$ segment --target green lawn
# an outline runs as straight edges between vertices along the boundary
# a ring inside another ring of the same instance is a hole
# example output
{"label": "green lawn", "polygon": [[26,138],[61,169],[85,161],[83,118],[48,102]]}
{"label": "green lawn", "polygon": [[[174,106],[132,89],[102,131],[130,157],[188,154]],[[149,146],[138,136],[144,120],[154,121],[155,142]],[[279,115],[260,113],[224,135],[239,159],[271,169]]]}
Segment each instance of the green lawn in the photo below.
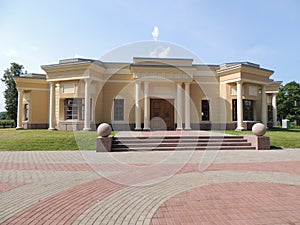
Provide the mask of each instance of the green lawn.
{"label": "green lawn", "polygon": [[0,129],[0,150],[67,150],[90,149],[96,149],[95,144],[95,139],[97,136],[97,131],[87,132],[79,131],[75,132],[69,131],[59,131],[37,130],[26,130],[4,129]]}
{"label": "green lawn", "polygon": [[[272,129],[267,131],[266,136],[270,136],[271,148],[275,149],[286,148],[300,148],[300,129],[287,129],[289,130],[277,128],[279,129]],[[252,134],[252,132],[250,131],[241,131],[243,132],[235,131],[225,131],[225,133],[230,134],[239,135],[248,134]]]}
{"label": "green lawn", "polygon": [[[0,129],[0,150],[79,150],[95,150],[95,140],[97,136],[97,132],[95,131],[88,132],[80,131],[73,132],[71,131],[59,131],[37,130],[26,130],[4,129]],[[270,137],[271,141],[271,148],[300,148],[300,129],[291,129],[287,130],[281,129],[276,129],[272,130],[268,130],[266,135]],[[239,135],[247,134],[251,134],[251,131],[235,132],[237,131],[227,131],[224,133]],[[114,131],[113,135],[116,133]]]}

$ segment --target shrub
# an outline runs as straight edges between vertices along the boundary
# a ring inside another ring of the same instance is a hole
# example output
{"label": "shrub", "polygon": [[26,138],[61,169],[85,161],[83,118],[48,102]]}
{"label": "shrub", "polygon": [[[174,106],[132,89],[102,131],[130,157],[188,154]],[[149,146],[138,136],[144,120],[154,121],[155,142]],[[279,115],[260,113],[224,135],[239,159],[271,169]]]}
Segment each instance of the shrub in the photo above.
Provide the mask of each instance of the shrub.
{"label": "shrub", "polygon": [[12,120],[0,120],[0,128],[14,128],[15,126],[15,122]]}

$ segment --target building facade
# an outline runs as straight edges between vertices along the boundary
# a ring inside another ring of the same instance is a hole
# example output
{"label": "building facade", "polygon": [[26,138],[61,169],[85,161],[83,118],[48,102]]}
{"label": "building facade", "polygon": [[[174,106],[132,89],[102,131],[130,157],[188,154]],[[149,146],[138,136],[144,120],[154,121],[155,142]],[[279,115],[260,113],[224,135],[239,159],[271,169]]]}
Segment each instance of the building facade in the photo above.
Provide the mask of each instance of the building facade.
{"label": "building facade", "polygon": [[26,74],[15,78],[18,91],[18,116],[17,129],[28,129],[43,128],[63,130],[88,130],[95,129],[98,124],[105,122],[110,123],[114,130],[148,130],[233,129],[241,130],[251,128],[252,124],[259,121],[269,126],[277,126],[276,94],[281,83],[270,79],[273,71],[259,67],[259,65],[247,62],[228,63],[220,65],[193,64],[193,59],[163,58],[148,58],[134,57],[132,63],[117,63],[78,58],[61,60],[56,64],[41,66],[47,74]]}

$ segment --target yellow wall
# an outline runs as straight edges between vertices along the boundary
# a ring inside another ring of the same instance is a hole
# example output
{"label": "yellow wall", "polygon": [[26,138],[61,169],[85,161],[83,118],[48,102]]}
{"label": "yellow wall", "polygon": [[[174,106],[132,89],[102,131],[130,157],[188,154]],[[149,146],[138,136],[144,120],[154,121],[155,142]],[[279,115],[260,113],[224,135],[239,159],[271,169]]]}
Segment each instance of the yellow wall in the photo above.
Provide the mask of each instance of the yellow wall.
{"label": "yellow wall", "polygon": [[48,123],[49,119],[49,92],[47,91],[31,91],[31,97],[30,101],[31,107],[30,105],[31,113],[31,123],[35,124],[38,123]]}

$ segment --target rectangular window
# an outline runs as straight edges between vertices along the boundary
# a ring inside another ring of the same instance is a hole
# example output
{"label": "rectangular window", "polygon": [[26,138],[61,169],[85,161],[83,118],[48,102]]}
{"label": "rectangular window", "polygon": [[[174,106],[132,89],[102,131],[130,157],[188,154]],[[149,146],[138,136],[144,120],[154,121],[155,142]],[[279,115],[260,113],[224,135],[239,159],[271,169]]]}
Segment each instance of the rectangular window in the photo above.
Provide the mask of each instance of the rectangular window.
{"label": "rectangular window", "polygon": [[237,99],[233,99],[232,102],[232,121],[237,121]]}
{"label": "rectangular window", "polygon": [[202,121],[209,121],[210,119],[210,113],[209,104],[209,100],[202,100],[202,114],[201,112],[202,116]]}
{"label": "rectangular window", "polygon": [[84,107],[82,103],[82,98],[78,99],[68,98],[70,99],[65,99],[64,103],[65,111],[65,120],[72,119],[82,120],[83,118],[83,110],[82,110]]}
{"label": "rectangular window", "polygon": [[114,120],[117,121],[123,121],[124,119],[124,99],[114,99]]}
{"label": "rectangular window", "polygon": [[245,121],[251,121],[255,120],[253,118],[253,100],[243,100],[243,112],[244,116],[243,116]]}
{"label": "rectangular window", "polygon": [[[253,121],[254,119],[254,101],[252,100],[243,100],[243,120],[248,121]],[[232,102],[232,119],[233,121],[237,121],[237,99],[233,99]]]}
{"label": "rectangular window", "polygon": [[26,122],[29,118],[29,104],[25,104],[24,106],[24,110],[25,120]]}

